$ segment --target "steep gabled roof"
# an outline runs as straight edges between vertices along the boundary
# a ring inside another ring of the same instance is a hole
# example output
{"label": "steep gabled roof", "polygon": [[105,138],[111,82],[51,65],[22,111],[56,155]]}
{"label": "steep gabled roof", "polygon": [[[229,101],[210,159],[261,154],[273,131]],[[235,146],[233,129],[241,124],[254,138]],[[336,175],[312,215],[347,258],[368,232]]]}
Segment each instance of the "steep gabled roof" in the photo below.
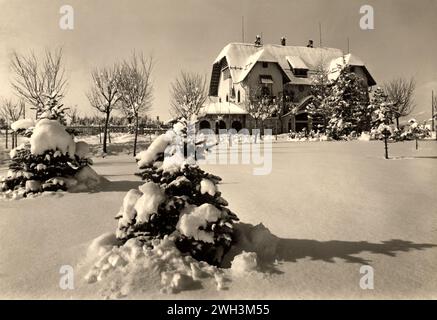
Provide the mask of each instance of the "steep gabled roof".
{"label": "steep gabled roof", "polygon": [[240,107],[234,103],[230,102],[211,102],[213,101],[206,103],[200,110],[198,114],[202,116],[216,114],[247,114],[248,112]]}
{"label": "steep gabled roof", "polygon": [[362,67],[368,79],[369,85],[373,86],[377,83],[370,74],[367,69],[363,61],[358,57],[350,53],[338,58],[331,61],[328,69],[330,72],[328,76],[329,80],[336,80],[339,75],[342,69],[346,66],[355,66]]}
{"label": "steep gabled roof", "polygon": [[370,78],[369,85],[375,85],[374,81],[364,64],[358,57],[351,55],[344,55],[342,50],[334,48],[324,48],[322,47],[310,48],[302,46],[286,46],[270,44],[259,46],[253,44],[241,43],[231,43],[224,47],[215,60],[213,65],[213,69],[210,88],[210,94],[215,96],[218,91],[218,79],[220,70],[220,65],[224,59],[229,67],[232,80],[235,83],[242,82],[257,62],[272,62],[278,64],[290,82],[294,84],[311,84],[311,79],[307,78],[297,77],[293,74],[290,64],[296,64],[296,68],[305,66],[311,71],[315,71],[321,62],[326,68],[330,68],[331,62],[338,59],[342,60],[346,59],[350,65],[357,65],[363,67]]}

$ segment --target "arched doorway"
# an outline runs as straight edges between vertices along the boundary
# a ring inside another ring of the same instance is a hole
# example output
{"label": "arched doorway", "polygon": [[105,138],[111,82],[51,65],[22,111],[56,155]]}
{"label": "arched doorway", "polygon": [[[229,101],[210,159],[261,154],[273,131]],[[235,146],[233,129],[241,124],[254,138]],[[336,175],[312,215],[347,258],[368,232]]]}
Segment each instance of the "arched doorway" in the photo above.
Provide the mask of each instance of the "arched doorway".
{"label": "arched doorway", "polygon": [[222,129],[226,129],[226,123],[222,120],[220,120],[216,122],[216,134],[219,134],[219,130]]}
{"label": "arched doorway", "polygon": [[205,129],[211,129],[211,127],[210,122],[206,120],[202,120],[201,122],[200,120],[199,127],[200,130]]}
{"label": "arched doorway", "polygon": [[238,133],[242,128],[242,123],[238,120],[234,120],[231,125],[231,128],[236,130]]}
{"label": "arched doorway", "polygon": [[300,132],[304,129],[306,129],[307,132],[308,130],[308,113],[304,112],[305,113],[301,113],[295,116],[295,130],[296,132]]}

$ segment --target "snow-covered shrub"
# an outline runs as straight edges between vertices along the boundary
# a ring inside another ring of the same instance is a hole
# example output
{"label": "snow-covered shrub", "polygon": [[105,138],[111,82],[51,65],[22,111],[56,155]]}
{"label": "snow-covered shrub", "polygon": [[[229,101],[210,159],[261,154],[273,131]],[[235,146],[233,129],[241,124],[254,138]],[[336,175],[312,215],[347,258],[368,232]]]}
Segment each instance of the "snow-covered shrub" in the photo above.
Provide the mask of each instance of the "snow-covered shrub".
{"label": "snow-covered shrub", "polygon": [[430,131],[426,126],[425,124],[419,124],[416,119],[413,118],[408,121],[409,126],[406,126],[406,127],[404,131],[403,136],[406,140],[415,140],[416,142],[416,151],[418,148],[418,140],[421,140],[431,136],[431,132]]}
{"label": "snow-covered shrub", "polygon": [[202,142],[194,141],[187,132],[191,126],[183,120],[174,125],[173,129],[155,139],[148,149],[137,155],[137,161],[140,171],[139,175],[147,182],[136,190],[130,190],[125,196],[122,207],[116,217],[118,221],[117,238],[124,242],[133,237],[145,242],[173,234],[177,248],[199,260],[203,260],[216,265],[220,264],[224,255],[230,247],[233,240],[233,222],[239,219],[226,207],[227,203],[221,196],[216,185],[221,179],[202,170],[194,162],[202,154],[194,152],[201,146]]}
{"label": "snow-covered shrub", "polygon": [[[12,161],[9,167],[9,171],[7,176],[1,179],[0,192],[10,191],[21,192],[24,190],[23,195],[45,191],[67,190],[71,187],[86,189],[83,185],[95,187],[100,181],[96,181],[96,173],[88,166],[93,162],[87,157],[89,149],[85,142],[75,142],[72,136],[66,132],[65,127],[56,120],[43,119],[38,121],[32,131],[29,140],[9,152]],[[33,124],[29,121],[22,121],[16,126],[22,129]]]}

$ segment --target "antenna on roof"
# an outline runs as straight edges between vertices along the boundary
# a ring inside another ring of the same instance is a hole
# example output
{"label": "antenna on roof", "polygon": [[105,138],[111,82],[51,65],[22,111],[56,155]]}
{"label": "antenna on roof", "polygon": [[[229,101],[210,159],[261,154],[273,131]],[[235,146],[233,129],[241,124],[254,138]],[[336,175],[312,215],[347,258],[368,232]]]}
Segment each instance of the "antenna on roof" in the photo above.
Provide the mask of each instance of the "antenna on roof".
{"label": "antenna on roof", "polygon": [[320,21],[319,24],[319,47],[322,47],[322,26]]}
{"label": "antenna on roof", "polygon": [[245,42],[244,27],[244,16],[242,16],[242,21],[241,19],[242,26],[241,24],[242,28],[242,40],[243,44]]}

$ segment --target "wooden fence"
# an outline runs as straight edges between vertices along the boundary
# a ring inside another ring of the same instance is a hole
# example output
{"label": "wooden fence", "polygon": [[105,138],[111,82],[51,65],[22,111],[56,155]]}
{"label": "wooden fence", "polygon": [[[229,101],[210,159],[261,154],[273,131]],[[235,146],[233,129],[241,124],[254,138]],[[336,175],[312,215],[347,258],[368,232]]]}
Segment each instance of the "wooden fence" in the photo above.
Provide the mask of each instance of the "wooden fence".
{"label": "wooden fence", "polygon": [[[73,132],[76,136],[91,135],[103,135],[104,126],[68,126],[67,129]],[[17,134],[12,130],[8,127],[0,127],[0,135],[4,134],[5,138],[5,149],[14,148],[17,146]],[[144,135],[161,134],[166,132],[169,128],[157,127],[149,127],[139,126],[138,131],[139,135]],[[133,133],[134,128],[130,126],[108,126],[109,142],[111,141],[111,133]],[[102,137],[99,138],[102,139]]]}

